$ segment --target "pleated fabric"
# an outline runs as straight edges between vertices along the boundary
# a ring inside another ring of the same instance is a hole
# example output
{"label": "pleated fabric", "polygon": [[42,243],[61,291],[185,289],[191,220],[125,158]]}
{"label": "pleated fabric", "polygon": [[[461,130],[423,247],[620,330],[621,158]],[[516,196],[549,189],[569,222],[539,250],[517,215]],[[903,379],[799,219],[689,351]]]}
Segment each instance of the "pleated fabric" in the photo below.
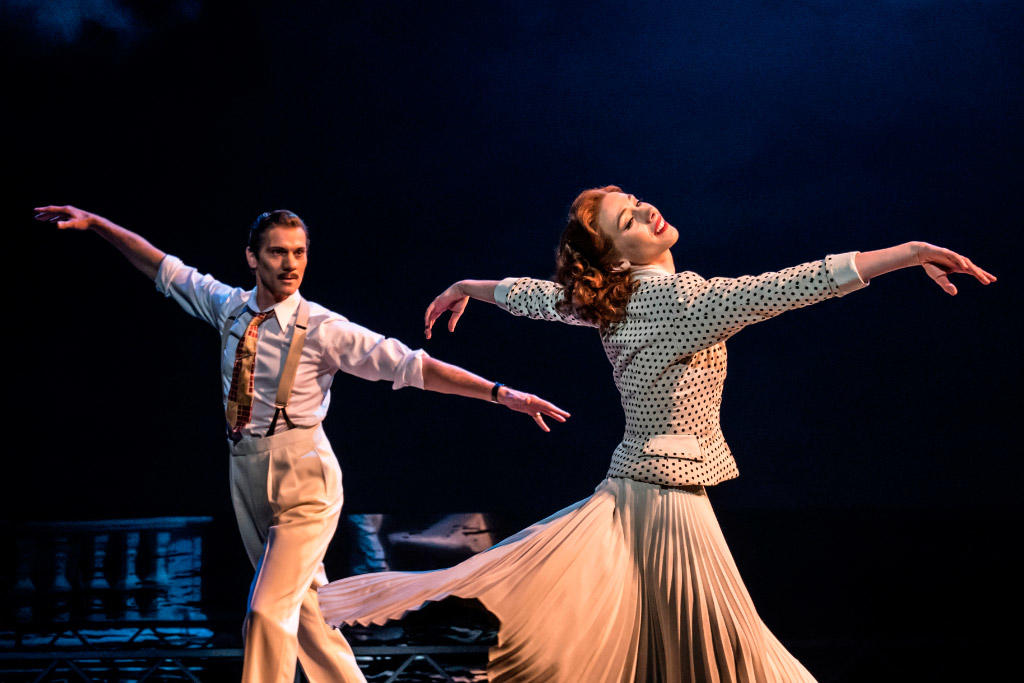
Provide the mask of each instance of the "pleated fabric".
{"label": "pleated fabric", "polygon": [[320,588],[320,607],[329,624],[380,624],[447,596],[477,599],[500,620],[497,646],[490,648],[489,680],[563,683],[661,683],[797,683],[815,680],[760,620],[731,556],[704,490],[669,489],[624,478],[609,478],[599,485],[594,495],[539,522],[487,550],[449,569],[426,572],[387,572],[347,578]]}

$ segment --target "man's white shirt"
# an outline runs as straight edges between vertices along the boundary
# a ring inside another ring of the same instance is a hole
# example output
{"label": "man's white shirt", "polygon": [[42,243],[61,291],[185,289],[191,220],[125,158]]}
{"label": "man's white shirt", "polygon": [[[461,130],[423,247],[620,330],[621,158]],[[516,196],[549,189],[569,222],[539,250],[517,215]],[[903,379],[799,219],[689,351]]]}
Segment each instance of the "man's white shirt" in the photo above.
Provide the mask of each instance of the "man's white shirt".
{"label": "man's white shirt", "polygon": [[[369,380],[390,380],[394,389],[411,386],[423,389],[422,361],[428,355],[422,350],[411,350],[399,340],[386,337],[349,321],[344,317],[310,301],[310,314],[307,336],[287,412],[293,423],[300,426],[313,426],[324,420],[330,401],[330,389],[335,373],[341,371]],[[247,309],[233,323],[221,359],[222,396],[226,404],[238,342],[254,313],[258,313],[256,291],[231,287],[186,265],[176,257],[168,255],[161,262],[155,280],[157,290],[176,301],[188,313],[207,322],[220,332],[227,318],[245,303]],[[273,315],[259,327],[254,378],[255,389],[251,420],[242,430],[245,436],[260,437],[265,435],[275,411],[274,401],[279,377],[289,344],[300,295],[295,293],[265,310],[273,310]],[[288,427],[280,418],[274,431],[279,432]]]}

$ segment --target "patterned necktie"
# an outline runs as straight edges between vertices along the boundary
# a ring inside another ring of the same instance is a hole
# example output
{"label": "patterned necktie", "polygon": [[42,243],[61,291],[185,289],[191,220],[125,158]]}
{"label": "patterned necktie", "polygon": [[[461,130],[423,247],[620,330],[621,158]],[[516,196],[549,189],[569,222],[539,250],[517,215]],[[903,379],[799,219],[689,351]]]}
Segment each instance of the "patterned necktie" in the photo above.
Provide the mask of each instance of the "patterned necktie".
{"label": "patterned necktie", "polygon": [[258,336],[258,327],[273,314],[273,310],[254,314],[237,346],[227,404],[226,415],[228,426],[234,430],[238,430],[250,421],[254,390],[254,376],[256,349]]}

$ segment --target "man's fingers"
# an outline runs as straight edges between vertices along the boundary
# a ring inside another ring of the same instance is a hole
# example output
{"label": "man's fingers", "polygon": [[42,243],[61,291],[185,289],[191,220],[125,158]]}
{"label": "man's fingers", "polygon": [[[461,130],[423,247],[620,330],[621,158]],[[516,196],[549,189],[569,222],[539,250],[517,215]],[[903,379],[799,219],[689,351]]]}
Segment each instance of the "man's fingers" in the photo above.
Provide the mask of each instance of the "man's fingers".
{"label": "man's fingers", "polygon": [[56,211],[42,210],[34,215],[34,219],[40,221],[53,223],[63,218],[67,218],[67,214]]}
{"label": "man's fingers", "polygon": [[537,397],[536,399],[545,413],[554,417],[554,416],[569,417],[570,413],[567,411],[546,400]]}
{"label": "man's fingers", "polygon": [[531,414],[534,420],[542,430],[546,432],[550,432],[549,428],[544,421],[543,418],[539,412]]}
{"label": "man's fingers", "polygon": [[533,412],[541,412],[552,417],[569,417],[570,413],[564,410],[550,402],[535,395],[528,395],[524,402],[524,409]]}
{"label": "man's fingers", "polygon": [[568,417],[570,417],[570,413],[550,403],[545,403],[543,409],[543,413],[561,422],[565,422]]}
{"label": "man's fingers", "polygon": [[[531,396],[525,403],[523,412],[529,412],[537,418],[543,414],[559,422],[565,422],[568,417],[570,417],[570,413],[536,396]],[[547,431],[545,424],[545,430]]]}
{"label": "man's fingers", "polygon": [[[54,223],[61,221],[68,222],[74,215],[74,207],[67,205],[46,205],[48,206],[36,207],[33,209],[38,212],[35,216],[36,220]],[[66,226],[60,226],[58,223],[58,227],[68,227]]]}

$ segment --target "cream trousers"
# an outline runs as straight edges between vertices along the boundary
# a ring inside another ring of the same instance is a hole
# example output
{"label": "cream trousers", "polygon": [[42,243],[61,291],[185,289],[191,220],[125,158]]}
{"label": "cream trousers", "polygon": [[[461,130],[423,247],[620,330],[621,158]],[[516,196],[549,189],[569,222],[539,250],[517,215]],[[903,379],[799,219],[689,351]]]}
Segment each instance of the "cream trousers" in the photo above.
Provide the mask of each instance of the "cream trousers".
{"label": "cream trousers", "polygon": [[230,443],[230,481],[232,500],[242,540],[256,571],[250,590],[244,627],[245,649],[242,681],[249,683],[293,683],[297,655],[304,672],[312,683],[334,681],[365,682],[351,649],[341,633],[325,624],[317,602],[317,589],[327,582],[322,560],[336,529],[343,500],[341,470],[321,426],[309,429],[297,428],[267,437]]}

